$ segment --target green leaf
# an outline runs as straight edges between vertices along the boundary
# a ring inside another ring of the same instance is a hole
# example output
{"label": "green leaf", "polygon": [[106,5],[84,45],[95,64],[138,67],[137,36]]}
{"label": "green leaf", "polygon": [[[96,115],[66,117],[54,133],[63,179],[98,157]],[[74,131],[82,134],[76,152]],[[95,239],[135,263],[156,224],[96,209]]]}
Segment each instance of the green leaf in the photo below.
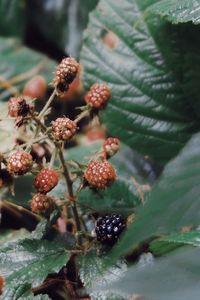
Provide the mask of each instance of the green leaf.
{"label": "green leaf", "polygon": [[17,282],[19,286],[25,283],[30,283],[35,286],[41,283],[46,278],[49,273],[57,272],[66,264],[70,257],[70,253],[64,248],[62,244],[50,242],[46,240],[33,240],[25,239],[25,240],[14,243],[0,249],[0,267],[1,273],[6,279],[6,289],[12,289],[12,285]]}
{"label": "green leaf", "polygon": [[5,300],[42,300],[46,300],[51,299],[46,295],[42,295],[34,296],[32,292],[31,291],[31,284],[25,283],[21,285],[18,284],[20,283],[16,283],[12,285],[12,287],[4,289],[3,295],[0,299]]}
{"label": "green leaf", "polygon": [[151,6],[148,10],[149,11],[154,13],[165,17],[170,21],[175,24],[179,23],[192,22],[195,24],[199,24],[200,22],[200,1],[198,0],[175,0],[177,1],[171,0],[163,0]]}
{"label": "green leaf", "polygon": [[200,187],[199,183],[200,179],[200,151],[200,134],[196,134],[187,144],[178,157],[170,162],[166,167],[159,181],[153,188],[148,200],[143,207],[139,210],[136,221],[130,225],[127,231],[113,251],[111,255],[114,260],[118,258],[122,254],[128,251],[138,243],[150,237],[162,234],[171,233],[176,230],[180,229],[184,226],[194,226],[200,224]]}
{"label": "green leaf", "polygon": [[77,203],[78,203],[83,210],[91,213],[95,211],[101,213],[118,213],[126,217],[134,212],[135,207],[141,204],[141,200],[140,200],[136,190],[134,190],[133,182],[124,182],[118,179],[113,185],[104,191],[95,192],[88,188],[81,191],[79,199]]}
{"label": "green leaf", "polygon": [[[89,294],[92,298],[93,299],[102,300],[106,298],[102,295],[103,293],[99,291],[96,294],[93,288],[93,287],[98,284],[107,284],[113,281],[117,278],[118,278],[124,274],[127,269],[126,263],[122,263],[114,266],[105,272],[106,267],[108,263],[108,258],[105,256],[99,256],[93,251],[92,251],[82,255],[80,255],[78,259],[78,263],[80,270],[80,278],[83,283],[85,288],[89,291],[93,290],[93,292]],[[109,300],[121,300],[122,298],[109,296]]]}
{"label": "green leaf", "polygon": [[[8,194],[7,199],[18,205],[22,206],[29,209],[30,207],[30,201],[32,198],[32,196],[35,191],[33,184],[34,176],[28,174],[28,175],[17,177],[14,182],[14,189],[15,193],[14,195]],[[24,186],[26,186],[26,189],[24,189]]]}
{"label": "green leaf", "polygon": [[[0,100],[6,99],[13,93],[17,91],[16,89],[22,90],[26,82],[35,75],[39,74],[45,77],[48,82],[52,81],[53,74],[52,73],[55,69],[55,63],[44,55],[28,48],[22,45],[19,40],[11,38],[0,38],[0,62],[1,60],[0,70],[1,78],[0,76],[1,85],[2,87],[3,82],[12,79],[17,76],[21,76],[14,80],[11,88],[6,89],[4,88],[0,88]],[[23,75],[23,78],[19,78]]]}
{"label": "green leaf", "polygon": [[162,255],[177,248],[178,247],[185,245],[191,245],[196,247],[200,247],[200,232],[198,231],[192,231],[190,232],[180,233],[173,235],[167,236],[154,241],[150,244],[150,248],[153,253],[157,255]]}
{"label": "green leaf", "polygon": [[24,295],[30,292],[31,288],[31,284],[25,283],[21,285],[20,286],[17,282],[16,284],[13,284],[12,288],[4,288],[3,295],[0,299],[5,300],[11,300],[9,299],[16,300],[21,299]]}
{"label": "green leaf", "polygon": [[15,36],[23,38],[26,20],[26,9],[25,0],[10,0],[8,1],[4,0],[0,0],[0,35],[3,36]]}
{"label": "green leaf", "polygon": [[[165,163],[177,154],[194,132],[199,130],[199,118],[195,115],[200,113],[199,107],[200,99],[198,85],[200,73],[199,66],[199,44],[200,28],[191,25],[176,27],[158,17],[149,14],[145,18],[144,11],[156,0],[129,0],[101,0],[95,10],[91,13],[89,25],[84,35],[84,41],[81,54],[81,61],[84,67],[84,78],[86,90],[95,82],[106,82],[111,89],[112,97],[107,107],[102,113],[102,118],[111,133],[116,136],[136,150],[153,158],[158,162]],[[111,31],[116,35],[116,45],[110,49],[105,42],[103,37]]]}
{"label": "green leaf", "polygon": [[200,291],[199,281],[200,271],[199,253],[200,254],[199,249],[182,249],[182,250],[174,253],[166,257],[154,261],[150,261],[144,265],[139,264],[131,267],[123,276],[123,277],[109,284],[95,285],[95,283],[93,289],[96,293],[99,291],[104,294],[105,299],[110,299],[108,294],[113,293],[116,295],[123,295],[126,299],[130,299],[130,296],[139,295],[143,300],[166,300],[173,299],[179,300],[198,299]]}
{"label": "green leaf", "polygon": [[0,247],[4,247],[8,244],[12,242],[12,243],[20,240],[25,238],[26,237],[30,234],[26,229],[23,228],[19,230],[12,230],[8,229],[0,230]]}

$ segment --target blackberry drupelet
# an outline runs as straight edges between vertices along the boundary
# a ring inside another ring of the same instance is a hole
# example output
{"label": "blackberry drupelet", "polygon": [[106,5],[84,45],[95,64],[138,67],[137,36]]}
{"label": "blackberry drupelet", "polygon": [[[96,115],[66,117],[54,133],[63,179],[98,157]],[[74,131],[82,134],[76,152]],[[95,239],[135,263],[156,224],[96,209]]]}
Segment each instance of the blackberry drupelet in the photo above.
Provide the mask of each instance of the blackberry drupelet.
{"label": "blackberry drupelet", "polygon": [[102,217],[101,217],[97,220],[95,230],[97,238],[98,241],[103,244],[113,246],[118,239],[120,235],[126,226],[126,224],[122,217],[121,216],[116,214],[111,214],[113,215],[106,215]]}

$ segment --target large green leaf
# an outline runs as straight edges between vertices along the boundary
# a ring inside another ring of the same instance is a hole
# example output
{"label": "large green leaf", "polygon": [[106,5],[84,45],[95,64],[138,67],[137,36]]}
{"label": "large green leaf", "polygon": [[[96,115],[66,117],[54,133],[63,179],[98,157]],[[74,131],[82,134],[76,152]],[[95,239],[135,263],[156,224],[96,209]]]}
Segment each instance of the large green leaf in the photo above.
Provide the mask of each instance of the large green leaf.
{"label": "large green leaf", "polygon": [[4,0],[0,0],[0,35],[3,36],[16,36],[23,37],[24,33],[25,26],[26,20],[26,9],[25,0],[8,0],[10,1]]}
{"label": "large green leaf", "polygon": [[198,247],[200,247],[200,231],[192,231],[190,232],[180,233],[164,237],[154,241],[151,243],[150,248],[153,253],[157,255],[162,255],[177,248],[178,247],[185,245],[190,245]]}
{"label": "large green leaf", "polygon": [[78,203],[84,211],[86,211],[90,213],[95,211],[103,214],[110,213],[117,213],[122,215],[126,217],[134,212],[135,207],[141,204],[141,200],[137,194],[137,191],[134,189],[133,182],[130,181],[126,183],[118,179],[113,185],[104,191],[95,192],[88,188],[81,191],[79,198]]}
{"label": "large green leaf", "polygon": [[199,150],[200,146],[200,134],[196,134],[185,147],[179,156],[167,165],[160,180],[153,189],[148,200],[145,205],[138,213],[136,222],[130,225],[124,236],[113,251],[112,257],[115,259],[125,252],[126,252],[138,243],[152,236],[165,233],[170,233],[184,226],[192,226],[200,224],[200,187],[199,183],[200,179],[200,154]]}
{"label": "large green leaf", "polygon": [[[35,178],[31,175],[24,175],[26,176],[16,178],[14,184],[15,195],[11,195],[10,192],[7,197],[8,200],[13,202],[18,205],[22,206],[26,208],[30,208],[30,202],[32,198],[32,196],[35,191],[34,187],[33,186],[33,178]],[[24,186],[26,186],[26,189],[24,189]]]}
{"label": "large green leaf", "polygon": [[26,229],[23,228],[19,230],[12,230],[8,229],[0,230],[0,247],[4,247],[8,244],[12,242],[15,242],[25,238],[26,237],[30,234]]}
{"label": "large green leaf", "polygon": [[200,22],[200,1],[198,0],[175,0],[177,1],[171,0],[163,0],[156,3],[149,8],[148,11],[164,16],[173,23],[183,23],[191,21],[195,24],[199,24]]}
{"label": "large green leaf", "polygon": [[[105,272],[106,266],[108,263],[108,258],[105,256],[99,256],[93,251],[92,251],[85,254],[79,256],[78,260],[79,272],[80,278],[83,283],[85,288],[89,291],[93,290],[93,292],[89,295],[94,299],[99,300],[103,300],[106,298],[105,297],[101,291],[94,292],[96,291],[93,288],[95,285],[106,284],[116,280],[116,278],[120,278],[125,272],[127,269],[127,267],[125,263],[121,263],[117,265],[114,266]],[[109,296],[109,300],[120,300],[123,298],[110,295]]]}
{"label": "large green leaf", "polygon": [[30,283],[35,286],[41,283],[46,278],[49,273],[58,272],[67,262],[70,257],[70,252],[65,249],[62,244],[50,242],[45,240],[33,240],[25,239],[25,240],[10,244],[5,247],[0,249],[0,267],[1,273],[6,279],[6,285],[5,289],[12,289],[13,284],[17,282],[19,286],[25,283]]}
{"label": "large green leaf", "polygon": [[[0,80],[1,86],[5,80],[15,79],[10,88],[4,89],[6,88],[0,88],[0,100],[8,98],[12,92],[16,92],[16,88],[21,91],[26,81],[36,74],[40,74],[45,77],[48,82],[52,81],[53,74],[51,73],[55,70],[55,65],[53,61],[49,59],[44,55],[39,53],[24,46],[17,39],[9,38],[0,38]],[[19,75],[18,79],[15,78]]]}
{"label": "large green leaf", "polygon": [[141,263],[132,267],[124,274],[122,278],[108,284],[98,286],[94,284],[93,289],[96,292],[104,293],[105,299],[110,299],[109,294],[123,295],[127,299],[131,299],[131,296],[140,294],[141,298],[133,298],[133,299],[156,300],[179,300],[198,299],[200,291],[199,278],[200,276],[199,249],[185,249],[164,258],[156,260],[149,259],[145,265]]}
{"label": "large green leaf", "polygon": [[[181,25],[176,27],[156,16],[149,14],[145,18],[144,11],[156,0],[118,0],[101,0],[95,10],[91,13],[89,25],[85,32],[83,46],[81,54],[81,60],[84,67],[84,77],[86,90],[95,82],[105,82],[112,88],[112,98],[107,107],[102,113],[103,120],[112,134],[117,136],[123,141],[144,154],[150,156],[163,163],[176,155],[190,137],[191,133],[199,130],[199,121],[195,114],[200,114],[199,106],[200,100],[198,84],[200,78],[199,49],[200,27]],[[115,33],[117,39],[115,47],[109,48],[104,41],[104,36],[110,31]],[[196,105],[195,112],[192,105]]]}
{"label": "large green leaf", "polygon": [[46,295],[42,295],[34,296],[31,291],[31,284],[25,283],[21,285],[18,284],[20,283],[16,283],[11,286],[13,287],[8,288],[3,292],[3,296],[0,297],[0,299],[5,300],[42,300],[46,300],[51,299]]}

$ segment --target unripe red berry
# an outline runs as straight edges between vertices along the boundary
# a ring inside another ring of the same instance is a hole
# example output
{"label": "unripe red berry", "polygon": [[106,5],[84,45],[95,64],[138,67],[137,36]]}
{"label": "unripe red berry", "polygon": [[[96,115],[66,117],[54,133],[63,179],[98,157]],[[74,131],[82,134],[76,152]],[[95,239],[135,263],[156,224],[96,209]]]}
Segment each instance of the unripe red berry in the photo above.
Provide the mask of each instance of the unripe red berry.
{"label": "unripe red berry", "polygon": [[62,118],[58,118],[54,121],[52,123],[52,131],[55,138],[55,139],[59,141],[59,140],[64,141],[71,139],[74,135],[76,133],[77,127],[76,123],[68,118],[64,117]]}
{"label": "unripe red berry", "polygon": [[95,160],[94,160],[90,162],[84,174],[84,177],[85,179],[91,187],[99,189],[103,189],[111,185],[116,179],[116,173],[114,169],[111,164],[107,161],[102,162]]}
{"label": "unripe red berry", "polygon": [[105,140],[106,136],[105,129],[103,127],[99,126],[93,126],[95,127],[88,128],[87,132],[86,133],[87,139],[92,142],[92,141],[99,140]]}
{"label": "unripe red berry", "polygon": [[46,217],[49,217],[50,215],[53,211],[55,207],[54,198],[47,195],[38,193],[34,195],[31,201],[31,208],[32,212]]}
{"label": "unripe red berry", "polygon": [[50,191],[58,184],[59,176],[57,172],[55,170],[47,168],[43,168],[37,175],[35,178],[34,185],[37,190],[41,193],[46,193]]}
{"label": "unripe red berry", "polygon": [[97,83],[93,85],[92,85],[90,89],[85,96],[85,102],[93,108],[98,109],[104,109],[107,103],[110,98],[111,94],[110,95],[110,90],[107,85],[106,85],[103,83]]}
{"label": "unripe red berry", "polygon": [[23,91],[23,95],[28,96],[32,98],[40,98],[40,99],[44,97],[46,93],[47,89],[47,83],[43,76],[37,75],[35,76],[27,82],[25,86]]}
{"label": "unripe red berry", "polygon": [[103,144],[103,149],[105,157],[109,158],[110,157],[114,156],[118,151],[120,147],[120,141],[116,138],[111,137],[107,138]]}
{"label": "unripe red berry", "polygon": [[32,110],[33,112],[34,107],[33,103],[31,103],[30,99],[28,99],[25,97],[11,97],[8,102],[8,113],[10,117],[26,117]]}
{"label": "unripe red berry", "polygon": [[9,172],[14,175],[22,175],[26,173],[31,170],[32,166],[33,166],[33,162],[31,154],[21,150],[17,150],[11,155],[8,161],[7,168],[8,172]]}
{"label": "unripe red berry", "polygon": [[5,281],[3,277],[1,275],[0,278],[0,295],[4,294],[3,293],[3,287],[5,283]]}
{"label": "unripe red berry", "polygon": [[75,78],[78,72],[79,68],[79,63],[72,57],[65,57],[57,67],[55,76],[54,81],[54,85],[56,89],[58,95],[61,95],[67,91],[69,86]]}

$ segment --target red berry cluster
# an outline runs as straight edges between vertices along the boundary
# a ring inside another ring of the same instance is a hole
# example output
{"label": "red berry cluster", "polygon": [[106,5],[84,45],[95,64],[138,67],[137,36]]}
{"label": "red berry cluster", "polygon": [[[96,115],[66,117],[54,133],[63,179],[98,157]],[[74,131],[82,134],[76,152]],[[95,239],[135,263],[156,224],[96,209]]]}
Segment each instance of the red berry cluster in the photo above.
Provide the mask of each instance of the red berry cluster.
{"label": "red berry cluster", "polygon": [[14,175],[22,175],[26,173],[31,170],[32,166],[33,166],[33,162],[31,154],[21,150],[18,150],[13,153],[8,160],[7,167],[8,172]]}
{"label": "red berry cluster", "polygon": [[55,170],[47,168],[43,168],[37,175],[35,178],[34,185],[37,190],[41,193],[47,193],[50,191],[58,184],[59,176],[57,172]]}
{"label": "red berry cluster", "polygon": [[85,179],[91,187],[98,189],[104,189],[112,184],[116,179],[116,174],[114,169],[111,164],[107,161],[102,162],[95,160],[94,160],[90,162],[84,174],[84,177]]}
{"label": "red berry cluster", "polygon": [[14,117],[20,117],[20,116],[24,117],[28,115],[34,108],[34,106],[29,100],[29,104],[27,98],[23,97],[11,97],[8,102],[8,112],[9,116]]}
{"label": "red berry cluster", "polygon": [[45,217],[49,217],[49,216],[53,211],[55,207],[54,200],[53,198],[47,195],[38,193],[34,195],[31,201],[31,209],[33,213],[39,214]]}
{"label": "red berry cluster", "polygon": [[[80,68],[78,63],[73,57],[68,57],[63,59],[56,69],[55,77],[53,82],[55,89],[53,93],[42,109],[40,113],[34,110],[33,100],[25,96],[15,97],[11,97],[8,102],[8,113],[10,117],[16,118],[17,124],[25,124],[20,130],[21,136],[17,139],[21,141],[16,147],[19,147],[7,158],[5,154],[0,159],[0,187],[5,186],[11,183],[14,176],[23,175],[30,171],[35,172],[32,166],[37,166],[40,170],[35,177],[33,184],[37,192],[33,196],[30,204],[32,212],[48,218],[55,208],[55,199],[51,196],[48,193],[57,186],[59,179],[59,173],[52,167],[46,167],[46,160],[45,151],[42,147],[42,154],[40,154],[40,160],[37,160],[39,148],[43,143],[49,146],[51,156],[53,147],[58,151],[61,165],[66,181],[69,194],[69,200],[75,200],[79,190],[78,187],[75,196],[72,191],[75,187],[74,181],[78,178],[82,184],[82,182],[96,190],[105,189],[115,182],[116,178],[116,172],[114,168],[108,161],[109,158],[116,154],[119,149],[120,144],[118,139],[110,137],[105,141],[106,132],[102,127],[99,119],[98,110],[105,108],[111,96],[110,88],[105,83],[94,83],[86,94],[84,98],[87,105],[81,108],[81,112],[74,121],[66,117],[59,117],[52,122],[50,127],[46,127],[46,118],[51,110],[51,105],[52,101],[56,95],[61,96],[68,90],[69,86],[74,80]],[[97,153],[96,158],[91,161],[85,169],[85,165],[74,162],[72,162],[68,171],[68,164],[65,163],[60,142],[69,141],[77,132],[79,121],[86,117],[90,117],[93,121],[88,125],[96,129],[97,134],[91,133],[90,139],[94,139],[99,136],[105,140],[103,144],[101,151]],[[105,218],[108,225],[104,231],[104,219],[98,222],[96,229],[97,239],[103,243],[105,242],[114,243],[117,239],[119,234],[124,227],[119,216],[114,215]],[[46,92],[46,82],[42,77],[37,76],[27,83],[24,89],[25,94],[31,96],[43,97]],[[75,230],[81,231],[83,229],[77,220],[79,214],[75,205],[70,207],[69,217],[71,218],[71,212],[74,214]],[[50,159],[50,165],[53,165],[57,151]],[[2,291],[2,285],[0,276],[0,294]],[[113,237],[108,237],[110,230]],[[66,205],[66,211],[68,215],[68,208]],[[2,169],[1,163],[4,165]],[[56,202],[61,204],[61,201]],[[33,156],[29,152],[33,154]]]}
{"label": "red berry cluster", "polygon": [[107,103],[110,98],[111,94],[110,95],[110,90],[107,85],[106,85],[103,83],[97,83],[93,85],[92,85],[90,89],[85,96],[85,102],[93,108],[96,109],[104,109]]}
{"label": "red berry cluster", "polygon": [[108,138],[107,138],[103,144],[103,148],[104,156],[108,158],[109,158],[115,155],[118,151],[120,147],[120,143],[119,139],[111,137],[110,137]]}
{"label": "red berry cluster", "polygon": [[56,70],[56,72],[54,80],[54,85],[56,89],[58,95],[61,96],[67,91],[69,86],[75,78],[77,74],[79,69],[79,65],[77,61],[74,58],[70,57],[65,57],[58,66]]}
{"label": "red berry cluster", "polygon": [[54,121],[52,123],[52,132],[54,136],[57,141],[65,141],[71,139],[74,135],[76,133],[77,127],[76,123],[68,118],[64,117],[62,118],[58,118]]}

